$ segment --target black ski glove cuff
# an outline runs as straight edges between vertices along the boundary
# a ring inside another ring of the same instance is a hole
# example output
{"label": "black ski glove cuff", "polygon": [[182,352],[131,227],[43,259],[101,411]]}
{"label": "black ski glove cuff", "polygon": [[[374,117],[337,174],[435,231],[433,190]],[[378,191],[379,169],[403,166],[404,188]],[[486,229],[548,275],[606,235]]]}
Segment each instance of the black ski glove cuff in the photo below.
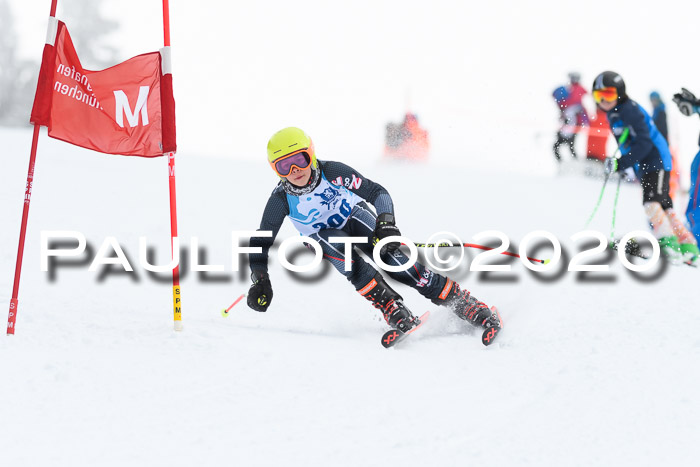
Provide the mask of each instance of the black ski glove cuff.
{"label": "black ski glove cuff", "polygon": [[267,272],[258,272],[260,271],[251,273],[251,279],[253,282],[249,290],[247,298],[247,304],[252,309],[261,312],[265,312],[269,306],[273,297],[273,293],[270,279]]}

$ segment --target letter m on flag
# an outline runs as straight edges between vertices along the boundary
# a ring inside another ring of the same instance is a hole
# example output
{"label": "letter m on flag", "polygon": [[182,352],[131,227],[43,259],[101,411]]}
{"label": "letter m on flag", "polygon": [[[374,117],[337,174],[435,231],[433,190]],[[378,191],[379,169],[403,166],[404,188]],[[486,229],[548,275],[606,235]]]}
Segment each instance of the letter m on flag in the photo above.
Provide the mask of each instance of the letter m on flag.
{"label": "letter m on flag", "polygon": [[149,121],[148,118],[147,101],[149,90],[149,86],[140,86],[135,108],[132,113],[127,96],[123,90],[115,90],[114,93],[116,109],[115,110],[115,119],[118,125],[123,128],[124,127],[123,118],[125,115],[128,122],[131,127],[138,126],[139,112],[141,116],[143,126],[148,125]]}

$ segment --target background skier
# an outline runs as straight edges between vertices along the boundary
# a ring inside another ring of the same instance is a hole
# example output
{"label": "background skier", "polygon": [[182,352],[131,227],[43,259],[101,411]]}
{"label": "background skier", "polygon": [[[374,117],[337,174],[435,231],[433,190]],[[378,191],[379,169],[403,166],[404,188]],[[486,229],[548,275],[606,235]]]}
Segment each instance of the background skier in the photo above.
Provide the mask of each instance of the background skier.
{"label": "background skier", "polygon": [[563,123],[557,133],[557,138],[553,147],[555,158],[560,162],[560,156],[559,149],[561,145],[566,144],[570,151],[574,159],[576,159],[575,142],[576,137],[581,128],[590,124],[589,119],[585,109],[582,103],[583,96],[588,93],[580,83],[580,74],[576,72],[572,72],[568,74],[569,80],[568,86],[560,86],[554,90],[553,96],[560,110],[560,121]]}
{"label": "background skier", "polygon": [[576,112],[574,108],[568,106],[567,102],[570,95],[568,90],[565,86],[560,86],[553,91],[552,95],[559,109],[560,113],[559,118],[562,125],[557,132],[555,142],[553,146],[554,155],[557,161],[561,162],[560,147],[564,144],[569,150],[575,160],[577,157],[575,150],[576,124]]}
{"label": "background skier", "polygon": [[597,76],[593,84],[593,96],[598,106],[605,111],[612,131],[618,143],[621,156],[619,159],[608,158],[605,163],[606,173],[609,174],[616,170],[623,171],[630,167],[634,167],[634,171],[641,182],[643,193],[643,203],[646,215],[663,252],[672,259],[678,259],[682,256],[695,262],[698,258],[699,252],[695,237],[690,233],[674,210],[672,200],[669,194],[669,178],[672,167],[671,156],[667,143],[645,110],[627,96],[625,82],[619,74],[611,71],[605,71]]}

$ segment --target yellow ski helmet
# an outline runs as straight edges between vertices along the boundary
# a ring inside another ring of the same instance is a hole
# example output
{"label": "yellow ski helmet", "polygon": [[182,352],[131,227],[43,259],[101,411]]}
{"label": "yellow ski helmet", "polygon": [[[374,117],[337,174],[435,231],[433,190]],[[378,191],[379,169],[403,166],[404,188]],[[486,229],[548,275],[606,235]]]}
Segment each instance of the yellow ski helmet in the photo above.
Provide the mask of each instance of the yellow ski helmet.
{"label": "yellow ski helmet", "polygon": [[270,139],[267,146],[268,161],[273,169],[277,173],[275,169],[274,162],[279,159],[294,153],[305,152],[309,155],[311,161],[311,165],[314,169],[318,167],[312,140],[303,130],[295,127],[287,127],[274,134]]}

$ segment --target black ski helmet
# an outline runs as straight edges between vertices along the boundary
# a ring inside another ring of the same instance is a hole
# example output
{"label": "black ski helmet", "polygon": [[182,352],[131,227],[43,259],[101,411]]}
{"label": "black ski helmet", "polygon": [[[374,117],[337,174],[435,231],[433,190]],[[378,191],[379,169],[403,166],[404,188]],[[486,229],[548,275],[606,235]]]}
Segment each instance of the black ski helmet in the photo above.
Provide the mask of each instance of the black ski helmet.
{"label": "black ski helmet", "polygon": [[621,76],[617,73],[612,71],[604,71],[595,78],[592,88],[593,91],[609,87],[613,87],[617,89],[618,99],[620,101],[627,98],[625,82]]}

